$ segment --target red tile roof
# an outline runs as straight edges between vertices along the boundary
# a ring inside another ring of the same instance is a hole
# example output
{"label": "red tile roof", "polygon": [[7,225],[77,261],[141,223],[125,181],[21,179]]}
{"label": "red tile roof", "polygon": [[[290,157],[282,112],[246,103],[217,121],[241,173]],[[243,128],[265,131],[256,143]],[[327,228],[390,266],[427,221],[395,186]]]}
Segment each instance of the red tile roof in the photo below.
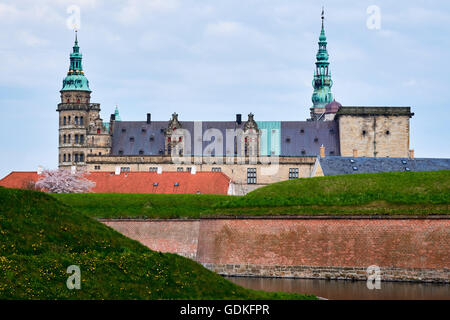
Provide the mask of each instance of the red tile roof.
{"label": "red tile roof", "polygon": [[[116,175],[112,172],[92,172],[85,177],[97,184],[91,191],[97,193],[180,193],[223,194],[227,194],[230,180],[224,173],[218,172],[197,172],[195,175],[188,172],[164,172],[160,174],[152,172],[133,172],[123,173]],[[37,172],[12,172],[0,181],[0,186],[11,188],[27,188],[30,181],[35,182],[40,178]],[[175,187],[175,183],[180,184]]]}

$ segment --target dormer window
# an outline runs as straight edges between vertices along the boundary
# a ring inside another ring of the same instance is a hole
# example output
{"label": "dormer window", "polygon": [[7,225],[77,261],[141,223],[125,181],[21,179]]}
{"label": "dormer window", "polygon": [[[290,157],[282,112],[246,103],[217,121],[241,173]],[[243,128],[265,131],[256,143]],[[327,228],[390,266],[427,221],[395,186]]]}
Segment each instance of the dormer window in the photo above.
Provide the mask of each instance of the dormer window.
{"label": "dormer window", "polygon": [[130,142],[134,142],[135,141],[134,137],[130,137],[129,140]]}
{"label": "dormer window", "polygon": [[139,155],[144,155],[144,150],[140,149],[142,150],[139,150]]}

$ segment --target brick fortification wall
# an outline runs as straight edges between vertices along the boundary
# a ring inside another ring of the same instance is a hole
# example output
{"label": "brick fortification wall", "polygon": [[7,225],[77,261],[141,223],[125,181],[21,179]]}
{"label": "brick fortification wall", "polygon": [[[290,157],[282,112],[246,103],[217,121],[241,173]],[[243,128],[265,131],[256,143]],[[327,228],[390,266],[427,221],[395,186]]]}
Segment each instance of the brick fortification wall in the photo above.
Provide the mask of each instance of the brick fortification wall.
{"label": "brick fortification wall", "polygon": [[387,218],[327,218],[257,219],[212,219],[180,221],[137,220],[133,221],[105,221],[106,224],[128,236],[141,242],[154,250],[178,253],[196,260],[208,268],[224,275],[344,279],[367,279],[366,268],[372,265],[380,266],[382,280],[427,281],[450,282],[450,218],[407,219]]}

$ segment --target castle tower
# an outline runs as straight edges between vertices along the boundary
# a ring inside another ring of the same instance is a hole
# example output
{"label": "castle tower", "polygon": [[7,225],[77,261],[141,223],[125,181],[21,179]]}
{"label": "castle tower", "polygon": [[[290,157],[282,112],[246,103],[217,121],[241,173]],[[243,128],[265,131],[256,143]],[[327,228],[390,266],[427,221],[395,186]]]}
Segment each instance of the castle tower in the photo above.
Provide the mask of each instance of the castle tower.
{"label": "castle tower", "polygon": [[325,106],[329,103],[333,101],[333,96],[331,92],[332,83],[328,60],[329,56],[327,50],[327,42],[324,29],[324,11],[323,8],[321,17],[322,21],[322,26],[318,44],[319,48],[316,57],[316,68],[314,74],[314,78],[312,83],[314,90],[312,97],[313,106],[310,110],[311,118],[313,120],[318,120],[325,112]]}
{"label": "castle tower", "polygon": [[[58,104],[57,110],[59,113],[59,159],[58,163],[60,168],[75,166],[82,167],[86,166],[87,155],[93,151],[109,153],[110,137],[99,116],[100,108],[100,104],[90,104],[90,97],[91,91],[89,87],[89,82],[85,76],[82,66],[82,55],[79,49],[78,42],[76,34],[72,53],[70,55],[70,66],[67,75],[63,81],[63,86],[60,91],[61,95],[61,103]],[[99,141],[96,142],[96,136],[100,137]]]}

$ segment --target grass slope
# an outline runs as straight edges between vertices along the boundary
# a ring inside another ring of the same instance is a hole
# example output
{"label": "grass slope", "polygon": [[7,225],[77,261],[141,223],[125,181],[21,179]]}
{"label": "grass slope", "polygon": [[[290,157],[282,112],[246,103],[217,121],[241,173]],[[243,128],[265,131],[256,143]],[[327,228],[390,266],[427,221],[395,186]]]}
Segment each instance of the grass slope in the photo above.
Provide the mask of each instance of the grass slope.
{"label": "grass slope", "polygon": [[450,214],[450,170],[430,172],[400,172],[369,174],[359,174],[291,180],[273,184],[258,189],[244,196],[203,195],[155,194],[59,194],[54,196],[62,201],[91,216],[107,218],[122,217],[173,218],[182,217],[197,218],[203,216],[244,215],[291,215],[295,214],[320,215],[360,215],[369,214],[392,215],[409,215]]}
{"label": "grass slope", "polygon": [[[50,196],[40,192],[0,188],[0,299],[230,299],[315,298],[309,296],[248,290],[235,285],[191,260],[172,254],[164,254],[152,251],[137,242],[123,236],[93,219],[73,210]],[[67,275],[66,270],[69,265],[78,265],[81,269],[81,290],[68,290],[66,286]]]}

